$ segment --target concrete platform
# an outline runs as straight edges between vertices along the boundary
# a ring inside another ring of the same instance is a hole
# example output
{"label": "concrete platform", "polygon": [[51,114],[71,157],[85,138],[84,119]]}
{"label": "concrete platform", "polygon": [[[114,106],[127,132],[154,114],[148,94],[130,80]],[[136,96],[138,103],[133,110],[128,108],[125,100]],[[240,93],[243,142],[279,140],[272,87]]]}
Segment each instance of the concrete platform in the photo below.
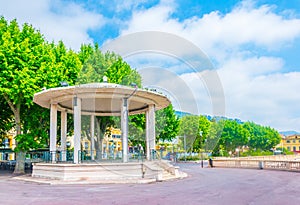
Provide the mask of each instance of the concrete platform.
{"label": "concrete platform", "polygon": [[26,175],[16,178],[17,179],[41,183],[54,184],[87,184],[110,183],[149,183],[157,181],[164,181],[174,179],[184,178],[188,175],[180,171],[178,167],[172,165],[166,161],[148,161],[144,162],[118,163],[99,163],[77,164],[45,163],[37,163],[33,165],[33,170],[31,176]]}
{"label": "concrete platform", "polygon": [[26,174],[28,175],[25,175],[13,177],[13,179],[18,180],[29,182],[37,183],[39,184],[58,185],[66,185],[71,184],[84,185],[103,184],[138,184],[153,183],[157,181],[156,179],[133,179],[115,180],[111,179],[101,180],[66,180],[64,181],[56,179],[44,178],[36,177],[32,177],[31,174]]}

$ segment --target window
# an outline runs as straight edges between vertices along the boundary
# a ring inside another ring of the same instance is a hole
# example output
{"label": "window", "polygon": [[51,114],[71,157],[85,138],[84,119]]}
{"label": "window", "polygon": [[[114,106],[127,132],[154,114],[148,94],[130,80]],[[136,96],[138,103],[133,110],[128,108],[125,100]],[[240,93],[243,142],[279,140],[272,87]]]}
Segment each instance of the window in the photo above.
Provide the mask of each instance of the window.
{"label": "window", "polygon": [[112,135],[112,138],[116,138],[120,139],[121,137],[121,135],[114,135],[116,134]]}
{"label": "window", "polygon": [[287,150],[290,151],[290,147],[288,145]]}
{"label": "window", "polygon": [[290,143],[290,140],[288,140],[285,142]]}
{"label": "window", "polygon": [[293,140],[293,143],[296,143],[296,140]]}
{"label": "window", "polygon": [[296,151],[296,146],[294,146],[293,149],[293,151]]}

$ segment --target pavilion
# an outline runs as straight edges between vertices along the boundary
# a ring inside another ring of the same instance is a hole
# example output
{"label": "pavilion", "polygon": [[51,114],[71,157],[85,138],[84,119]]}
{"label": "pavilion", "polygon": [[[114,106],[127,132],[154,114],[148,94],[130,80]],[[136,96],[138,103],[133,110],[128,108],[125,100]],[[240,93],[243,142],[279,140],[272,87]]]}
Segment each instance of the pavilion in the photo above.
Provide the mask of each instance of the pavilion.
{"label": "pavilion", "polygon": [[[179,167],[174,166],[165,160],[152,160],[151,154],[155,149],[155,111],[166,107],[170,104],[170,100],[164,95],[148,90],[104,82],[105,83],[94,83],[46,89],[34,95],[34,102],[43,107],[50,109],[50,143],[51,163],[33,163],[32,180],[41,182],[42,178],[49,182],[48,180],[54,180],[54,183],[132,183],[146,183],[186,177],[187,175],[179,170]],[[109,163],[93,159],[95,127],[95,116],[120,116],[121,120],[122,156],[122,162]],[[140,114],[145,112],[146,118],[146,161],[128,161],[128,115]],[[67,119],[68,113],[73,114],[74,128],[74,142],[73,163],[63,163],[66,159],[66,152],[62,152],[61,159],[62,163],[58,163],[56,156],[57,151],[57,115],[59,111],[61,115],[61,150],[66,151]],[[81,147],[81,115],[86,115],[90,116],[91,149],[91,162],[87,163],[81,163],[80,157]]]}
{"label": "pavilion", "polygon": [[[81,115],[86,115],[90,116],[91,138],[91,153],[95,150],[94,140],[95,130],[95,116],[121,116],[122,148],[122,162],[128,162],[128,115],[146,113],[146,157],[149,161],[151,157],[151,151],[155,149],[155,111],[166,107],[170,104],[170,100],[165,96],[159,93],[135,87],[130,87],[117,84],[107,83],[91,83],[72,86],[68,86],[46,89],[34,95],[34,102],[42,107],[50,109],[50,144],[51,162],[56,163],[57,143],[57,115],[59,110],[61,117],[61,149],[62,157],[61,161],[66,161],[66,153],[67,121],[67,113],[73,114],[74,118],[74,153],[73,160],[74,164],[80,163],[81,139]],[[92,161],[95,155],[91,154]]]}

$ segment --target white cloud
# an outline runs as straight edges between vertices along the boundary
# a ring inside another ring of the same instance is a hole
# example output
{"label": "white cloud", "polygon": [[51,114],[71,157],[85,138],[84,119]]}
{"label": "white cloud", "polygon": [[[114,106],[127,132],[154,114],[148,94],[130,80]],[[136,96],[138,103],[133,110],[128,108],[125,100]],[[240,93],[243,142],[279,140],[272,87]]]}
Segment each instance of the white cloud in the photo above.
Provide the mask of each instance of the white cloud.
{"label": "white cloud", "polygon": [[[225,95],[226,116],[232,118],[239,118],[245,121],[253,121],[260,124],[273,127],[281,131],[294,129],[299,132],[300,120],[298,101],[300,101],[300,96],[298,90],[300,86],[300,72],[282,73],[275,73],[266,75],[260,74],[253,76],[252,73],[246,72],[239,72],[239,67],[264,66],[271,70],[273,66],[271,61],[268,65],[263,59],[252,59],[249,61],[241,61],[237,62],[236,66],[232,66],[225,65],[217,71],[221,80]],[[211,90],[208,90],[204,81],[198,76],[203,76],[203,73],[192,73],[184,74],[180,76],[185,82],[188,87],[192,90],[194,98],[197,101],[199,110],[201,114],[208,114],[212,115],[213,111],[212,98],[210,94]],[[233,64],[233,60],[229,63]]]}
{"label": "white cloud", "polygon": [[[222,67],[218,71],[218,72],[222,80],[222,83],[227,85],[227,87],[236,87],[237,84],[240,90],[244,84],[246,85],[250,83],[250,81],[262,76],[267,75],[270,73],[275,73],[279,72],[282,68],[284,64],[282,60],[283,59],[271,57],[254,57],[245,59],[235,58],[229,59],[223,63]],[[232,91],[228,93],[232,94]]]}
{"label": "white cloud", "polygon": [[147,1],[145,0],[138,0],[140,1],[132,0],[114,0],[113,3],[115,6],[116,12],[121,12],[125,10],[131,10],[135,9],[140,5],[141,5]]}
{"label": "white cloud", "polygon": [[[246,7],[244,5],[235,8],[233,11],[223,16],[216,12],[207,15],[195,22],[196,23],[202,23],[204,28],[210,31],[210,34],[214,35],[215,40],[228,46],[236,46],[247,43],[253,43],[259,46],[263,46],[271,49],[275,45],[280,45],[285,42],[291,41],[296,37],[300,35],[300,19],[286,19],[272,12],[272,7],[268,6],[262,6],[258,8]],[[212,24],[217,29],[208,29]]]}
{"label": "white cloud", "polygon": [[251,120],[265,125],[269,125],[281,130],[288,129],[292,129],[299,130],[300,121],[299,108],[296,103],[300,100],[300,96],[297,90],[300,85],[300,72],[283,73],[275,72],[271,74],[261,73],[255,73],[256,75],[250,72],[243,72],[243,69],[239,69],[239,67],[244,68],[250,67],[262,68],[266,71],[280,70],[280,62],[276,64],[276,59],[272,60],[273,59],[250,59],[252,60],[238,61],[235,64],[232,60],[228,65],[224,65],[218,72],[222,82],[225,92],[227,106],[226,111],[228,116],[241,118],[243,120]]}
{"label": "white cloud", "polygon": [[[163,31],[179,35],[190,40],[204,50],[211,56],[217,56],[218,50],[229,49],[237,49],[237,47],[246,44],[253,44],[257,46],[261,46],[266,49],[277,49],[286,44],[291,42],[296,38],[300,36],[300,19],[293,18],[288,19],[273,12],[272,7],[265,5],[255,9],[250,3],[245,3],[237,5],[231,12],[224,15],[217,11],[206,14],[201,18],[197,17],[193,17],[181,22],[171,17],[176,8],[171,5],[161,4],[146,10],[141,10],[133,12],[132,18],[128,23],[127,29],[123,30],[121,34],[126,34],[141,31]],[[225,54],[220,52],[220,55]]]}
{"label": "white cloud", "polygon": [[88,30],[100,27],[106,22],[102,15],[91,12],[86,10],[79,5],[73,3],[69,3],[56,0],[55,1],[45,0],[32,0],[28,1],[18,0],[9,0],[11,1],[0,0],[0,15],[3,15],[6,19],[11,20],[16,18],[20,24],[29,23],[42,32],[48,41],[56,41],[63,40],[66,46],[78,50],[82,43],[92,43],[93,41],[89,36],[87,32]]}
{"label": "white cloud", "polygon": [[163,31],[167,32],[168,31],[171,33],[177,34],[179,31],[181,34],[181,24],[175,20],[171,19],[170,16],[174,10],[173,11],[173,7],[163,4],[164,5],[159,5],[148,9],[146,10],[142,10],[134,11],[132,17],[132,18],[128,24],[128,28],[122,31],[121,34],[126,34],[141,31]]}
{"label": "white cloud", "polygon": [[[172,17],[175,7],[165,4],[161,4],[147,10],[135,11],[126,29],[122,31],[122,35],[139,31],[163,31],[179,35],[191,41],[211,57],[216,63],[218,67],[218,73],[220,77],[224,91],[226,100],[226,116],[234,118],[239,118],[243,120],[250,120],[264,125],[268,125],[280,130],[285,130],[292,129],[300,131],[300,112],[298,104],[300,100],[300,96],[296,89],[300,87],[300,72],[281,73],[284,69],[285,63],[282,58],[270,55],[266,56],[259,54],[262,49],[266,53],[272,50],[278,50],[292,44],[296,39],[300,37],[300,20],[292,16],[288,17],[275,13],[272,6],[267,5],[261,6],[256,8],[250,1],[245,1],[237,6],[230,12],[223,15],[217,11],[207,14],[202,17],[193,17],[180,22]],[[205,114],[212,114],[212,97],[205,86],[205,82],[200,82],[197,74],[188,73],[180,76],[191,90],[198,103],[199,111]],[[246,50],[250,46],[254,50]],[[149,61],[147,65],[150,66]]]}

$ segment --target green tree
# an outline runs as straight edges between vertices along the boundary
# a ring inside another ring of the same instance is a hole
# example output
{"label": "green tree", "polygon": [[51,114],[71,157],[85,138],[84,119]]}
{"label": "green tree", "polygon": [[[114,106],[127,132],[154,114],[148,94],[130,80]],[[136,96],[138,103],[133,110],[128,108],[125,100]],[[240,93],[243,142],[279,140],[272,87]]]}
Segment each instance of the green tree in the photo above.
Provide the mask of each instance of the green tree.
{"label": "green tree", "polygon": [[29,150],[34,150],[40,148],[47,148],[49,143],[49,134],[50,120],[49,122],[50,115],[49,110],[48,110],[37,105],[33,104],[30,108],[26,108],[22,109],[21,118],[22,130],[23,134],[19,135],[17,135],[15,139],[18,143],[18,145],[15,150],[16,151],[23,151],[25,152]]}
{"label": "green tree", "polygon": [[129,64],[124,61],[120,56],[112,52],[103,53],[96,47],[98,46],[93,47],[89,46],[82,46],[79,54],[84,62],[82,69],[78,76],[77,80],[77,84],[80,84],[96,82],[103,82],[103,76],[107,77],[109,83],[114,83],[124,85],[130,85],[133,83],[140,87],[141,87],[141,77],[136,70],[131,68]]}
{"label": "green tree", "polygon": [[230,152],[234,153],[236,149],[237,148],[241,147],[247,143],[247,137],[249,136],[249,132],[240,124],[237,121],[233,120],[227,120],[229,119],[225,120],[224,125],[223,131],[221,137],[219,141],[219,145],[217,149],[219,149],[223,148],[227,152],[232,151]]}
{"label": "green tree", "polygon": [[205,145],[205,147],[208,152],[212,152],[216,153],[217,152],[222,155],[223,155],[224,147],[225,146],[221,145],[220,149],[215,149],[218,148],[218,144],[222,134],[225,122],[224,120],[220,120],[212,119],[210,128],[209,133],[207,136],[207,141]]}
{"label": "green tree", "polygon": [[6,136],[6,133],[10,130],[11,130],[13,124],[12,120],[13,116],[13,114],[6,101],[2,98],[0,98],[0,146]]}
{"label": "green tree", "polygon": [[211,122],[208,120],[206,116],[199,116],[199,137],[197,134],[197,137],[193,145],[193,149],[199,151],[201,149],[205,149],[206,147],[207,140],[207,136],[209,133],[211,125]]}
{"label": "green tree", "polygon": [[80,53],[79,51],[78,56],[82,64],[84,64],[85,63],[87,59],[89,59],[92,54],[99,49],[98,44],[96,44],[93,46],[90,44],[82,44],[80,48]]}
{"label": "green tree", "polygon": [[258,149],[264,151],[269,151],[270,149],[275,147],[280,141],[280,136],[278,132],[272,128],[263,126],[256,124],[253,122],[245,122],[243,125],[245,129],[247,129],[249,133],[248,140],[248,145],[251,150],[256,149]]}
{"label": "green tree", "polygon": [[194,141],[195,141],[197,136],[199,136],[199,116],[192,115],[188,115],[183,117],[180,119],[180,124],[179,135],[181,136],[185,136],[186,138],[186,144],[187,150],[192,150],[193,148]]}
{"label": "green tree", "polygon": [[[61,40],[57,45],[53,43],[45,45],[44,49],[48,51],[48,55],[52,60],[53,64],[51,66],[53,67],[48,70],[42,69],[36,71],[37,76],[42,80],[37,81],[38,88],[44,87],[48,88],[60,86],[60,82],[65,81],[69,83],[70,85],[74,85],[75,81],[76,81],[78,72],[81,67],[81,63],[76,53],[71,50],[67,50],[65,46]],[[23,134],[16,137],[18,144],[16,150],[25,151],[33,149],[44,148],[48,147],[49,143],[50,115],[49,110],[41,107],[35,104],[33,104],[29,107],[22,105],[21,110],[23,110],[21,114],[21,118],[22,130]],[[70,123],[70,118],[68,121],[68,127],[72,127],[74,123]],[[47,63],[45,61],[40,63]]]}
{"label": "green tree", "polygon": [[33,141],[30,137],[37,126],[33,124],[30,128],[30,122],[25,125],[26,131],[22,125],[22,122],[27,122],[32,119],[30,115],[22,115],[22,113],[33,113],[29,111],[33,105],[33,97],[34,93],[41,91],[43,87],[49,88],[59,86],[60,81],[68,80],[74,78],[81,66],[81,63],[77,56],[74,52],[65,50],[61,41],[58,46],[47,43],[41,33],[33,28],[31,25],[25,24],[20,29],[16,19],[8,23],[2,16],[0,19],[0,61],[1,68],[0,77],[0,95],[4,97],[12,112],[15,125],[17,144],[17,161],[15,169],[15,173],[24,173],[24,163],[26,151],[30,148]]}
{"label": "green tree", "polygon": [[156,132],[157,138],[156,136],[156,141],[160,140],[165,141],[170,141],[175,138],[178,134],[179,130],[179,122],[180,122],[178,118],[175,114],[172,104],[169,105],[169,106],[161,110],[157,111],[156,112]]}
{"label": "green tree", "polygon": [[[175,138],[178,134],[179,128],[179,120],[177,116],[176,117],[175,112],[172,105],[170,104],[169,106],[161,110],[155,112],[155,124],[156,138],[156,142],[160,141],[158,140],[165,141],[170,141]],[[136,115],[130,116],[129,129],[129,134],[130,132],[129,139],[130,141],[133,146],[140,144],[144,147],[145,147],[145,125],[146,123],[145,114],[138,114],[140,115]]]}
{"label": "green tree", "polygon": [[131,145],[134,146],[141,144],[144,148],[145,146],[145,125],[146,123],[145,114],[137,114],[139,115],[135,115],[129,116],[129,134],[128,138]]}
{"label": "green tree", "polygon": [[[0,92],[8,104],[14,115],[15,128],[17,136],[21,135],[21,106],[22,104],[30,106],[34,92],[37,90],[35,74],[35,71],[39,65],[36,64],[36,54],[39,53],[44,42],[42,35],[38,32],[34,30],[31,26],[24,24],[23,28],[21,31],[15,19],[9,25],[3,17],[1,17],[0,22],[0,63],[1,67],[0,80]],[[23,173],[24,167],[25,152],[22,150],[17,155],[17,161],[15,173]]]}

